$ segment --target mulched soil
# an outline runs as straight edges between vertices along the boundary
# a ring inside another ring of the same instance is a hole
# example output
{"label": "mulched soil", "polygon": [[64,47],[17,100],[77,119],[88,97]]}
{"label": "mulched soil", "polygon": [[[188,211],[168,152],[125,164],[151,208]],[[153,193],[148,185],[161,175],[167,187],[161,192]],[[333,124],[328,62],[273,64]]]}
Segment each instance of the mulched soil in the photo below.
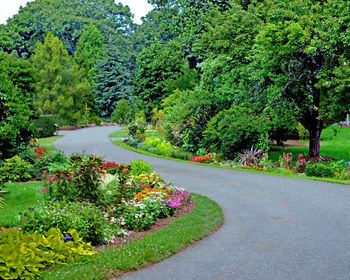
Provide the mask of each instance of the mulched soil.
{"label": "mulched soil", "polygon": [[116,238],[116,243],[112,244],[104,245],[98,245],[93,249],[96,251],[103,251],[107,249],[112,247],[114,248],[118,248],[125,244],[129,242],[134,242],[142,239],[147,236],[152,234],[153,233],[163,229],[169,225],[172,222],[191,212],[196,206],[196,204],[192,201],[190,201],[173,216],[168,218],[158,219],[155,223],[149,230],[141,232],[129,231],[130,235],[128,239],[122,238]]}
{"label": "mulched soil", "polygon": [[307,161],[315,162],[319,162],[321,161],[326,162],[337,161],[337,160],[330,157],[324,156],[320,156],[316,157],[306,156],[305,159]]}
{"label": "mulched soil", "polygon": [[74,126],[62,126],[61,125],[60,130],[74,130],[81,129],[84,127]]}

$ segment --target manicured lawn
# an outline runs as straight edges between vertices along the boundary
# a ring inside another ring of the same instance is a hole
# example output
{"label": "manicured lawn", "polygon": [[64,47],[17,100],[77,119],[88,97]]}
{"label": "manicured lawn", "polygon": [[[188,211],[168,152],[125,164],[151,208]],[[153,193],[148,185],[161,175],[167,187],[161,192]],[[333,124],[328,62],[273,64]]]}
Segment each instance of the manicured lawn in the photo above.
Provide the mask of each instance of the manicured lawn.
{"label": "manicured lawn", "polygon": [[9,183],[5,185],[4,191],[5,190],[9,191],[5,198],[8,205],[5,209],[0,209],[0,227],[5,227],[16,226],[17,222],[17,217],[21,211],[23,211],[31,204],[42,198],[40,191],[42,184],[40,183]]}
{"label": "manicured lawn", "polygon": [[[331,126],[322,131],[321,139],[322,137],[320,150],[321,156],[325,156],[333,158],[339,160],[350,161],[350,127],[337,127]],[[287,152],[291,152],[293,154],[293,158],[298,157],[299,153],[300,154],[308,155],[308,146],[291,146],[283,148],[275,148],[275,150],[269,152],[269,158],[275,161],[279,160],[279,156]],[[306,140],[302,143],[308,143]]]}
{"label": "manicured lawn", "polygon": [[61,137],[62,136],[54,136],[50,137],[42,138],[38,139],[39,143],[40,148],[41,147],[45,147],[49,152],[51,152],[55,150],[53,146],[53,143]]}
{"label": "manicured lawn", "polygon": [[118,249],[112,248],[106,248],[97,258],[96,256],[90,259],[85,263],[69,264],[58,267],[51,271],[45,271],[42,275],[43,279],[63,279],[67,280],[84,279],[105,279],[110,277],[119,275],[124,272],[135,270],[160,261],[174,254],[191,243],[204,237],[219,227],[223,220],[223,213],[220,207],[213,201],[203,196],[197,194],[193,194],[193,199],[198,206],[190,213],[173,222],[167,227],[139,241],[127,244]]}

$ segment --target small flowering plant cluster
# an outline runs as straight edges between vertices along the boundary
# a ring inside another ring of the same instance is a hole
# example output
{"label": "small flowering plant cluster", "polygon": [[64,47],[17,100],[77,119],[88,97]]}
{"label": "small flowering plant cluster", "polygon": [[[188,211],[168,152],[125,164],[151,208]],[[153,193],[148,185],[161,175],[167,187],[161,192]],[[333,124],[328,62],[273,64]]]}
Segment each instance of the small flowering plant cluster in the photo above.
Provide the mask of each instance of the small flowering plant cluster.
{"label": "small flowering plant cluster", "polygon": [[192,157],[190,160],[190,161],[202,163],[209,163],[213,161],[214,159],[214,154],[210,153],[212,154],[208,154],[196,157]]}
{"label": "small flowering plant cluster", "polygon": [[104,209],[86,201],[64,202],[66,201],[52,201],[50,202],[43,202],[36,205],[32,204],[23,214],[19,219],[19,223],[22,230],[43,233],[47,232],[51,228],[58,228],[62,231],[66,232],[70,229],[75,229],[84,240],[91,242],[95,244],[112,242],[116,237],[126,237],[129,235],[125,230],[121,229],[121,221],[115,217],[110,215],[108,209]]}
{"label": "small flowering plant cluster", "polygon": [[35,147],[34,150],[36,158],[40,159],[44,156],[42,155],[48,154],[48,152],[46,148],[44,147]]}

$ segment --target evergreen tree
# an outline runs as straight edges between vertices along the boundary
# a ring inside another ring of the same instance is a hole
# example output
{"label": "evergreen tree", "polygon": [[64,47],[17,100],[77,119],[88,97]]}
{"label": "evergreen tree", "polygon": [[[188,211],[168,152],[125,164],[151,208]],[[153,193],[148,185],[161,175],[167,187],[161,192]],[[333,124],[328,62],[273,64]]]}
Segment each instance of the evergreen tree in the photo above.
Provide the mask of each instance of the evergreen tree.
{"label": "evergreen tree", "polygon": [[[102,59],[98,63],[96,68],[98,73],[94,78],[94,82],[93,88],[95,93],[95,97],[98,105],[99,106],[100,116],[107,117],[111,115],[114,110],[116,101],[123,99],[130,99],[132,90],[131,87],[131,79],[130,71],[128,71],[129,65],[129,57],[122,54],[123,45],[118,45],[115,40],[110,40],[106,48]],[[128,53],[127,49],[125,53]]]}
{"label": "evergreen tree", "polygon": [[35,103],[47,114],[56,114],[60,116],[63,122],[73,123],[77,123],[80,117],[81,112],[84,108],[83,99],[89,94],[90,86],[86,78],[83,78],[81,71],[76,64],[70,69],[70,61],[67,50],[64,49],[62,41],[49,32],[46,37],[44,43],[39,43],[32,58],[35,67],[37,71],[38,81],[36,84],[36,90]]}
{"label": "evergreen tree", "polygon": [[[96,67],[97,61],[101,58],[104,39],[104,37],[99,30],[95,25],[91,23],[88,27],[85,28],[82,34],[77,43],[77,47],[76,51],[74,55],[74,63],[81,69],[83,77],[87,79],[92,90],[93,78],[96,74]],[[88,94],[83,102],[89,110],[89,114],[97,116],[98,114],[98,110],[94,95],[91,89],[89,96]]]}

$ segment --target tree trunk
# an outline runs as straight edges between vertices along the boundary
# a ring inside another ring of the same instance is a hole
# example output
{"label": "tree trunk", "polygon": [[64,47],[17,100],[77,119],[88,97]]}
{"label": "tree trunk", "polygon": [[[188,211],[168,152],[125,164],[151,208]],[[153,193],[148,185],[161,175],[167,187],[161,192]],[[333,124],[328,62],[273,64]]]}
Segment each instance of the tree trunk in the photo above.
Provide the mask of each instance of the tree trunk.
{"label": "tree trunk", "polygon": [[322,126],[320,122],[321,121],[317,121],[317,125],[309,130],[310,135],[309,142],[309,155],[312,157],[319,157],[320,155],[320,138],[322,130]]}

